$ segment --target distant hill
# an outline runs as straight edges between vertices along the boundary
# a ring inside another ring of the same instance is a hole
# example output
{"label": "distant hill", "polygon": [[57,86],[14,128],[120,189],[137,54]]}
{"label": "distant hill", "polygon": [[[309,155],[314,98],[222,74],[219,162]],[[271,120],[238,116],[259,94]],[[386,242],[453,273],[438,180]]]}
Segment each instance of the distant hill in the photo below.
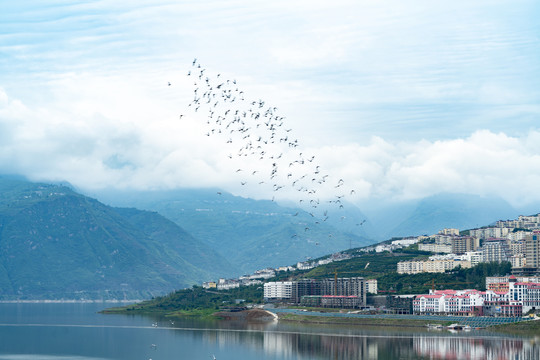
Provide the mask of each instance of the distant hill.
{"label": "distant hill", "polygon": [[408,217],[399,224],[386,233],[387,238],[398,236],[411,236],[427,234],[433,234],[444,228],[457,228],[461,230],[484,226],[502,219],[515,218],[520,214],[512,206],[502,199],[472,195],[444,193],[421,199],[410,213]]}
{"label": "distant hill", "polygon": [[216,274],[227,275],[234,273],[234,267],[202,241],[197,240],[177,225],[159,214],[133,209],[112,208],[93,199],[79,194],[65,186],[33,183],[7,177],[0,177],[0,299],[30,299],[147,298],[214,278]]}
{"label": "distant hill", "polygon": [[[248,273],[261,268],[292,264],[309,258],[313,258],[349,248],[373,244],[357,225],[364,218],[361,214],[350,212],[330,213],[327,220],[321,216],[314,216],[303,210],[280,206],[274,202],[266,200],[256,200],[239,197],[216,189],[184,189],[180,190],[146,192],[128,191],[101,192],[92,195],[114,206],[130,206],[147,210],[156,211],[179,225],[197,238],[207,242],[219,253],[244,273]],[[351,223],[340,231],[336,225],[345,220]]]}

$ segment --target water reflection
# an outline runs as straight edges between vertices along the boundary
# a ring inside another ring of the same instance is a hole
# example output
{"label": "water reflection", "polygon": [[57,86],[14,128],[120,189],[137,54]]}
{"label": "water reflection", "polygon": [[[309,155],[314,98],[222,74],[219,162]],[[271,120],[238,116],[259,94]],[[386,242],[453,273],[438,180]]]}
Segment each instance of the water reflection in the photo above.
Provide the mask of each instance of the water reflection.
{"label": "water reflection", "polygon": [[540,359],[540,338],[513,338],[490,334],[463,334],[440,333],[435,335],[417,330],[417,333],[395,332],[389,329],[343,329],[332,334],[334,329],[299,326],[262,325],[245,324],[242,331],[238,325],[232,326],[222,325],[220,330],[199,333],[205,343],[223,348],[232,344],[240,344],[262,352],[271,358],[286,359],[433,359],[461,359],[474,360],[478,359],[497,360],[504,359],[527,360]]}
{"label": "water reflection", "polygon": [[414,348],[416,352],[421,355],[428,356],[432,359],[459,359],[472,360],[481,359],[485,360],[512,359],[518,360],[523,359],[540,359],[540,347],[538,342],[533,339],[521,340],[523,339],[508,339],[500,338],[496,339],[488,338],[477,338],[422,337],[414,339]]}
{"label": "water reflection", "polygon": [[323,324],[325,325],[278,322],[263,323],[189,319],[175,320],[137,315],[99,315],[97,306],[24,304],[15,306],[0,303],[0,359],[36,360],[65,357],[85,360],[92,359],[128,360],[139,359],[210,359],[213,353],[218,360],[246,359],[269,360],[308,359],[506,359],[526,360],[540,359],[540,338],[502,335],[480,331],[462,332],[453,334],[446,331],[430,332],[422,328],[369,327]]}

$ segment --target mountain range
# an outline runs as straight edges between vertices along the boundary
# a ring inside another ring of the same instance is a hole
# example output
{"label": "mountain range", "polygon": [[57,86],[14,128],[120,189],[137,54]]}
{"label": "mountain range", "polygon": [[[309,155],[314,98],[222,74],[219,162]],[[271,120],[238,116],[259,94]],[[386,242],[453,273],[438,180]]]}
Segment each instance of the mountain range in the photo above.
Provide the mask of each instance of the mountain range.
{"label": "mountain range", "polygon": [[218,189],[185,189],[165,191],[102,191],[84,195],[68,184],[34,183],[18,177],[0,176],[0,299],[90,299],[146,298],[221,277],[231,277],[249,273],[257,269],[293,264],[308,258],[315,258],[348,248],[365,246],[392,237],[432,234],[445,227],[465,229],[489,224],[497,220],[516,217],[519,213],[503,200],[459,194],[441,194],[417,201],[384,207],[367,207],[365,213],[351,204],[326,216],[271,201],[257,200],[235,196]]}
{"label": "mountain range", "polygon": [[96,200],[77,193],[65,186],[27,182],[3,177],[0,181],[0,299],[72,299],[147,298],[211,278],[218,274],[231,274],[232,265],[202,241],[197,240],[171,221],[156,213],[134,209],[123,209],[106,206]]}
{"label": "mountain range", "polygon": [[[359,228],[356,232],[348,228],[335,226],[353,218],[344,215],[350,213],[345,211],[339,214],[328,214],[329,222],[301,209],[285,207],[268,200],[255,200],[232,195],[216,189],[183,189],[168,191],[125,191],[103,192],[94,195],[105,203],[115,206],[130,206],[159,213],[173,221],[195,237],[209,243],[213,249],[226,258],[242,273],[249,273],[261,268],[292,264],[309,258],[321,256],[348,248],[368,245],[374,242]],[[366,218],[361,214],[355,214],[356,222]]]}

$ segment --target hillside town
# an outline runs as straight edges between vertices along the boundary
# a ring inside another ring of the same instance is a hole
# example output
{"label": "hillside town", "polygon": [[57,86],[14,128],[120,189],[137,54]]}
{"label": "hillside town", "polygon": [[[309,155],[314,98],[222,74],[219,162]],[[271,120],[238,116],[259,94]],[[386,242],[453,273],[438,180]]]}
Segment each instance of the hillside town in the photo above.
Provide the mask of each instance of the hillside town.
{"label": "hillside town", "polygon": [[426,272],[443,272],[458,267],[469,268],[483,262],[510,262],[512,266],[512,274],[525,276],[538,273],[539,261],[538,237],[540,233],[540,215],[520,216],[515,220],[497,221],[494,226],[468,230],[466,235],[460,233],[459,229],[443,229],[438,234],[430,236],[421,236],[410,239],[411,243],[418,243],[418,250],[437,253],[426,260],[400,262],[397,269],[398,273],[407,274]]}
{"label": "hillside town", "polygon": [[432,288],[428,294],[417,294],[390,296],[385,302],[385,311],[406,314],[434,314],[515,317],[540,310],[540,271],[539,260],[540,214],[530,216],[520,216],[515,220],[497,221],[494,225],[461,232],[457,229],[446,228],[433,235],[402,238],[359,249],[355,252],[340,252],[322,259],[300,262],[293,266],[263,269],[236,279],[221,279],[216,282],[205,282],[202,287],[223,290],[247,285],[264,284],[264,301],[293,304],[301,306],[360,309],[374,309],[367,301],[367,294],[377,295],[377,279],[365,279],[361,277],[337,277],[337,271],[333,278],[321,279],[302,279],[291,281],[267,281],[283,271],[307,270],[334,262],[350,259],[363,253],[380,253],[415,247],[420,251],[434,254],[429,256],[423,255],[416,259],[398,262],[396,272],[400,274],[443,273],[458,268],[467,269],[482,263],[511,263],[512,273],[504,276],[486,277],[485,291],[475,289],[457,290]]}

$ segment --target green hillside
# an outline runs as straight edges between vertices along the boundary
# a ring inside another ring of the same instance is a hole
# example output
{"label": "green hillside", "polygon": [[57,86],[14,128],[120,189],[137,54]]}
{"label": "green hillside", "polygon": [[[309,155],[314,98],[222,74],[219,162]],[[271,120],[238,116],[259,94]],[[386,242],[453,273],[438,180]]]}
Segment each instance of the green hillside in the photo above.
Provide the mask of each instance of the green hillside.
{"label": "green hillside", "polygon": [[442,273],[397,274],[397,262],[421,258],[427,258],[431,253],[406,249],[402,251],[375,253],[366,253],[351,259],[320,266],[308,271],[295,272],[285,276],[289,278],[326,278],[335,276],[342,277],[352,277],[359,276],[368,279],[377,279],[379,294],[413,294],[426,293],[433,287],[437,289],[467,289],[474,288],[480,290],[485,290],[485,276],[492,276],[505,275],[511,272],[511,264],[507,262],[501,263],[482,263],[470,269],[456,269]]}
{"label": "green hillside", "polygon": [[45,184],[37,184],[1,177],[0,182],[0,299],[15,299],[146,298],[213,278],[218,274],[229,274],[231,265],[202,242],[197,241],[174,223],[157,214],[131,209],[116,209],[106,206],[95,200],[76,193],[67,187]]}
{"label": "green hillside", "polygon": [[[342,217],[344,213],[330,212],[328,221],[302,210],[283,207],[271,201],[247,199],[216,190],[190,189],[186,190],[143,192],[129,192],[99,193],[98,198],[114,206],[123,206],[155,211],[173,221],[198,239],[203,240],[245,274],[261,268],[292,264],[309,258],[314,258],[349,248],[367,245],[373,243],[362,232],[359,226],[352,226],[341,232],[336,225],[344,218],[351,223],[354,219],[347,213]],[[351,213],[358,217],[355,224],[362,221],[361,214]]]}

